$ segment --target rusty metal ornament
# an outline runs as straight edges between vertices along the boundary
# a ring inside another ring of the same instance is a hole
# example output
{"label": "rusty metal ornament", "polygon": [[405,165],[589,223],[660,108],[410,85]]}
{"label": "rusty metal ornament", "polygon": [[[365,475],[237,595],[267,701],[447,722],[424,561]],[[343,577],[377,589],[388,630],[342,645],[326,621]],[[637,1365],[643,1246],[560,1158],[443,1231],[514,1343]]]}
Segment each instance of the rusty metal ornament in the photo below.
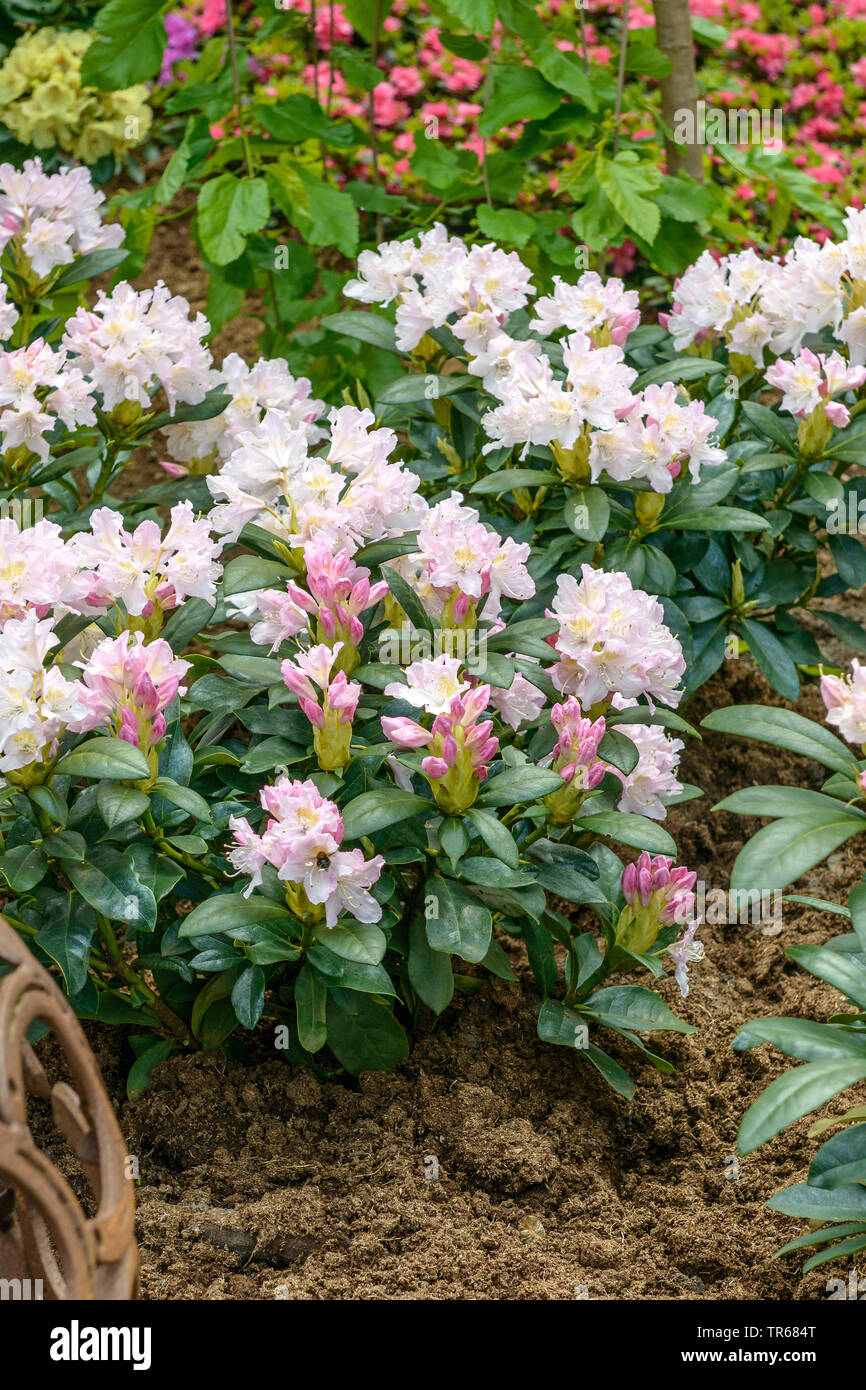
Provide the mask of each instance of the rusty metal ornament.
{"label": "rusty metal ornament", "polygon": [[[0,1279],[41,1280],[41,1296],[58,1300],[130,1300],[138,1295],[138,1254],[134,1234],[134,1188],[126,1173],[126,1148],[92,1052],[70,1004],[15,931],[0,916],[0,961],[14,968],[0,979]],[[34,1141],[27,1119],[27,1091],[49,1101],[55,1123],[78,1160],[94,1197],[95,1215],[88,1217],[64,1176]],[[52,1085],[25,1034],[36,1019],[47,1024],[63,1050],[73,1084],[62,1081]]]}

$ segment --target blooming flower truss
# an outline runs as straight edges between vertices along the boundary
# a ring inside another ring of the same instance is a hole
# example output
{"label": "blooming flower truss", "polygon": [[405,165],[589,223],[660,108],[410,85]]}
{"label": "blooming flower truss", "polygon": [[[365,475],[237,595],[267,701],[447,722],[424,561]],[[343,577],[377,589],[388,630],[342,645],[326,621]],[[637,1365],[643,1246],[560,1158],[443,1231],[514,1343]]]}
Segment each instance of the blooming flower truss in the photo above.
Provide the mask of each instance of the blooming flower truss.
{"label": "blooming flower truss", "polygon": [[144,140],[153,120],[145,84],[136,84],[121,90],[101,91],[82,82],[81,63],[95,36],[84,30],[62,30],[43,25],[20,36],[0,67],[0,110],[4,124],[21,144],[43,149],[59,148],[87,165],[107,156],[121,156]]}
{"label": "blooming flower truss", "polygon": [[225,358],[219,371],[212,374],[211,385],[222,389],[230,398],[230,402],[220,414],[209,419],[192,421],[168,426],[163,430],[173,462],[163,463],[163,467],[174,476],[213,471],[230,456],[239,445],[241,434],[259,425],[265,412],[272,409],[281,412],[291,430],[304,428],[308,444],[312,447],[324,437],[324,431],[315,423],[327,409],[324,402],[311,397],[311,383],[305,378],[294,378],[283,360],[260,358],[251,368],[234,352]]}
{"label": "blooming flower truss", "polygon": [[212,537],[208,518],[195,519],[191,502],[185,501],[172,508],[169,525],[163,537],[157,522],[145,519],[131,532],[124,527],[122,515],[108,508],[97,508],[90,516],[90,530],[76,533],[68,544],[84,570],[95,575],[95,590],[109,594],[113,603],[121,603],[131,619],[138,619],[147,632],[159,633],[164,615],[192,596],[213,603],[216,597],[216,583],[222,571],[218,558],[223,544]]}
{"label": "blooming flower truss", "polygon": [[531,292],[530,273],[515,252],[507,253],[489,243],[468,248],[460,238],[450,236],[443,225],[437,223],[431,231],[421,234],[417,242],[387,242],[377,252],[363,251],[358,260],[358,277],[345,285],[344,293],[365,303],[389,304],[396,300],[397,345],[401,351],[413,351],[430,330],[443,327],[450,318],[498,321],[525,305]]}
{"label": "blooming flower truss", "polygon": [[[72,263],[76,256],[118,248],[123,240],[123,229],[119,223],[104,224],[101,219],[101,206],[105,201],[104,194],[94,189],[88,169],[80,167],[62,167],[55,173],[45,173],[40,158],[33,158],[17,168],[8,163],[0,164],[0,246],[4,276],[8,276],[14,298],[16,290],[31,291],[51,277],[53,272]],[[12,325],[5,319],[0,324],[0,337],[6,338]]]}
{"label": "blooming flower truss", "polygon": [[151,395],[158,385],[164,391],[173,415],[179,401],[193,405],[201,403],[212,384],[210,353],[202,340],[210,325],[201,313],[190,321],[188,301],[179,296],[172,296],[161,280],[154,288],[137,292],[124,281],[108,295],[99,290],[94,310],[80,308],[67,323],[62,344],[101,395],[104,408],[126,423],[151,404]]}
{"label": "blooming flower truss", "polygon": [[311,540],[352,553],[366,542],[405,533],[425,505],[417,494],[420,479],[400,464],[388,461],[397,439],[391,430],[369,430],[375,419],[370,411],[348,406],[330,411],[330,448],[325,458],[310,454],[308,426],[295,424],[280,410],[267,410],[261,424],[239,433],[238,444],[218,474],[207,477],[208,486],[217,503],[211,514],[213,526],[233,542],[247,523],[253,522],[296,550]]}
{"label": "blooming flower truss", "polygon": [[46,667],[44,663],[52,647],[56,647],[59,641],[50,618],[39,619],[33,611],[24,617],[7,621],[0,636],[0,772],[7,776],[27,767],[49,764],[56,756],[61,735],[74,726],[81,713],[75,684],[65,678],[57,666]]}
{"label": "blooming flower truss", "polygon": [[382,919],[382,907],[368,891],[379,879],[385,860],[380,854],[366,860],[362,849],[341,850],[345,827],[336,804],[320,795],[313,781],[293,781],[284,777],[272,786],[264,787],[260,795],[261,803],[269,818],[261,837],[253,832],[246,818],[232,818],[230,824],[235,840],[227,855],[238,871],[252,875],[245,896],[261,881],[261,867],[266,863],[276,868],[278,878],[287,885],[287,898],[301,920],[314,926],[320,922],[332,930],[343,912],[359,923],[376,923]]}
{"label": "blooming flower truss", "polygon": [[579,581],[572,575],[560,575],[550,616],[559,623],[554,645],[560,659],[552,674],[556,688],[593,706],[617,694],[629,699],[643,695],[675,707],[682,695],[678,684],[686,668],[681,646],[665,625],[661,605],[645,593],[632,587],[627,575],[594,570],[584,564]]}
{"label": "blooming flower truss", "polygon": [[[83,673],[75,688],[82,712],[71,726],[81,733],[104,727],[113,727],[118,738],[148,753],[164,739],[167,727],[164,712],[178,694],[186,693],[179,683],[190,663],[175,657],[169,644],[161,638],[147,644],[141,632],[131,633],[126,629],[118,637],[100,642],[82,665]],[[155,758],[150,764],[155,772]]]}

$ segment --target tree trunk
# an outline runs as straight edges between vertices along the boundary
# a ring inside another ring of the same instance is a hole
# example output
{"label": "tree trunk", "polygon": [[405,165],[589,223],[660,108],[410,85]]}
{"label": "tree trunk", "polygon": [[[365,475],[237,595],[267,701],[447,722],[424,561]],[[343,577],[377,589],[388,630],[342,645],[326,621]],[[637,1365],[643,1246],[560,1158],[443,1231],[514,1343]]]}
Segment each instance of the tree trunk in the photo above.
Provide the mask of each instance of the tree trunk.
{"label": "tree trunk", "polygon": [[702,182],[704,145],[697,142],[697,103],[698,97],[694,57],[694,42],[691,28],[689,0],[652,0],[656,23],[656,40],[658,48],[672,61],[673,68],[669,76],[662,81],[662,115],[666,125],[672,130],[684,124],[681,112],[692,112],[688,122],[694,138],[691,142],[683,143],[665,136],[668,173],[674,177],[680,169]]}

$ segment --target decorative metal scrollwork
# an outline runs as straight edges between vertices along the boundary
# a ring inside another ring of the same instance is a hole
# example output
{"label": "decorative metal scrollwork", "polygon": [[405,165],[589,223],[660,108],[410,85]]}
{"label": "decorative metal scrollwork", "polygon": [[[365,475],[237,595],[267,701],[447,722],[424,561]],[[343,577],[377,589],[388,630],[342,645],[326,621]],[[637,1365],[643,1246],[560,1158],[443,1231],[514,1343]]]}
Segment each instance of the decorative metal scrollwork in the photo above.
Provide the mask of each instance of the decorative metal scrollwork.
{"label": "decorative metal scrollwork", "polygon": [[[80,1025],[67,1000],[18,935],[0,917],[0,961],[13,968],[0,978],[0,1278],[27,1281],[46,1299],[128,1300],[137,1296],[138,1253],[134,1235],[134,1188],[126,1173],[126,1148],[95,1060]],[[49,1101],[55,1124],[77,1158],[93,1195],[95,1213],[88,1217],[65,1177],[33,1138],[27,1115],[27,1092]],[[49,1027],[63,1051],[72,1081],[51,1083],[26,1034],[37,1019]]]}

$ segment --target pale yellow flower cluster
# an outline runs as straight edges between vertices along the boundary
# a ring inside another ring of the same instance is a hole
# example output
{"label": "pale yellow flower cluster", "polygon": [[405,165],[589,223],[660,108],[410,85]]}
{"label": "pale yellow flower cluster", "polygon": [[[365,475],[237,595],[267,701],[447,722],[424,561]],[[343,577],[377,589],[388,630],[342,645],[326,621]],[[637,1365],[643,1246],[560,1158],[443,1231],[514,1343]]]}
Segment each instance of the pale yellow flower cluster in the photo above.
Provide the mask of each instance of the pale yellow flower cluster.
{"label": "pale yellow flower cluster", "polygon": [[44,149],[56,146],[88,165],[108,154],[121,154],[142,142],[153,120],[146,85],[140,84],[118,91],[107,92],[81,86],[81,60],[94,36],[86,31],[64,31],[48,26],[27,34],[18,41],[0,67],[0,119],[21,143]]}

